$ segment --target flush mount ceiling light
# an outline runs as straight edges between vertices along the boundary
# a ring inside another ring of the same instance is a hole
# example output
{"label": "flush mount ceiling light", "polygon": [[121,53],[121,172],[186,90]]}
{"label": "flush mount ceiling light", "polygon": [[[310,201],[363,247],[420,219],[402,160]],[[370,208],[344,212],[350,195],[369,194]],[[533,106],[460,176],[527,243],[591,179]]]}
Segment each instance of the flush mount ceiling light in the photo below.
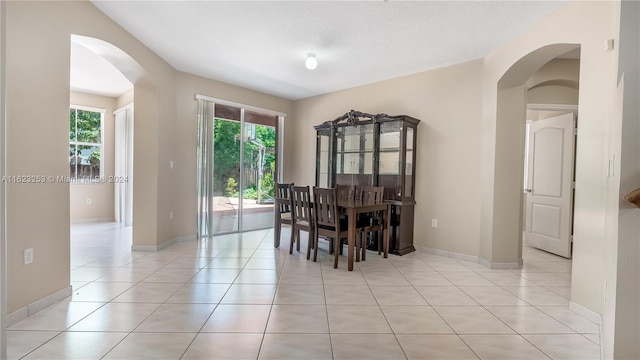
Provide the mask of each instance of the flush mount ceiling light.
{"label": "flush mount ceiling light", "polygon": [[310,70],[314,70],[317,67],[318,63],[315,53],[308,53],[307,56],[305,63],[306,68]]}

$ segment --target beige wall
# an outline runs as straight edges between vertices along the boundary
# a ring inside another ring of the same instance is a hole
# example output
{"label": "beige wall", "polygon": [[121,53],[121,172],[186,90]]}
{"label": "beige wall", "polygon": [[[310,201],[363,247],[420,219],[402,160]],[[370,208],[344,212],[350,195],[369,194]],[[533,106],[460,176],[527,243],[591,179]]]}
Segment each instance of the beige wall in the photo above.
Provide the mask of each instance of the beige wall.
{"label": "beige wall", "polygon": [[578,105],[578,91],[580,67],[580,61],[577,59],[553,59],[544,65],[531,76],[526,83],[527,90],[527,103],[534,104],[565,104]]}
{"label": "beige wall", "polygon": [[579,92],[577,88],[558,85],[549,85],[547,86],[541,86],[527,90],[527,102],[537,104],[556,104],[558,105],[571,104],[578,105],[578,96]]}
{"label": "beige wall", "polygon": [[620,53],[617,71],[617,90],[614,94],[615,98],[616,111],[612,113],[613,119],[622,121],[610,121],[609,152],[617,155],[614,160],[614,176],[608,180],[608,190],[610,194],[608,199],[607,234],[607,241],[602,259],[607,265],[605,269],[605,307],[604,312],[605,330],[603,342],[606,358],[627,359],[640,359],[640,351],[640,262],[640,210],[621,199],[625,194],[640,186],[640,101],[640,3],[628,1],[621,4],[620,35],[618,44]]}
{"label": "beige wall", "polygon": [[[115,45],[130,55],[144,68],[145,72],[138,75],[131,73],[126,74],[135,85],[136,104],[141,110],[136,112],[136,156],[136,180],[140,182],[134,185],[134,242],[155,245],[171,237],[170,231],[158,231],[157,214],[166,207],[166,200],[158,201],[158,190],[168,194],[168,179],[160,177],[157,168],[159,134],[166,136],[175,117],[175,86],[173,79],[175,71],[156,55],[123,30],[88,2],[7,2],[7,140],[7,175],[41,175],[64,176],[68,171],[68,129],[70,36],[76,34],[98,38]],[[8,184],[7,189],[7,222],[8,312],[13,312],[57,291],[69,287],[69,248],[70,196],[68,184],[46,182],[46,184]],[[22,265],[23,250],[30,247],[34,249],[34,262],[29,265]],[[36,218],[39,226],[32,226]]]}
{"label": "beige wall", "polygon": [[[517,130],[501,133],[495,131],[511,121],[490,105],[498,102],[498,93],[491,87],[506,73],[511,77],[507,80],[514,84],[525,80],[533,72],[525,66],[509,69],[519,60],[535,50],[556,43],[581,44],[580,87],[580,131],[577,147],[576,176],[577,180],[575,211],[572,301],[598,313],[602,313],[604,288],[602,253],[605,246],[606,184],[606,160],[608,156],[605,145],[609,138],[607,119],[611,120],[612,101],[611,96],[615,89],[615,75],[614,70],[618,55],[614,52],[604,52],[603,45],[605,40],[617,37],[617,4],[612,2],[573,2],[566,5],[490,56],[485,61],[485,104],[482,128],[488,140],[483,149],[483,163],[497,178],[493,181],[484,181],[483,193],[487,195],[483,204],[483,224],[492,224],[483,230],[481,243],[491,246],[492,252],[486,255],[489,262],[499,259],[511,261],[519,256],[509,244],[520,237],[520,229],[512,224],[499,223],[499,219],[520,207],[520,194],[504,191],[498,184],[519,189],[521,182],[522,157],[518,154],[512,159],[500,159],[498,151],[505,155],[522,149],[522,139],[517,134]],[[544,58],[558,55],[557,51],[542,51],[534,55],[540,57],[527,63],[535,66],[536,60],[547,62]],[[503,143],[501,147],[493,154],[494,145]]]}
{"label": "beige wall", "polygon": [[[616,142],[616,135],[609,132],[609,122],[621,121],[615,115],[617,51],[605,52],[603,45],[607,39],[618,39],[619,2],[570,2],[554,13],[484,59],[482,65],[471,63],[409,76],[302,100],[295,102],[295,149],[309,148],[313,141],[313,125],[334,118],[352,108],[367,112],[405,113],[424,120],[419,129],[417,176],[416,244],[480,257],[482,262],[495,267],[516,265],[521,257],[521,202],[526,82],[541,66],[562,53],[581,45],[579,80],[580,104],[580,134],[578,141],[576,208],[572,302],[600,314],[604,311],[605,269],[617,265],[602,258],[603,251],[618,239],[606,237],[605,220],[612,206],[607,206],[607,198],[618,198],[607,190],[606,160],[615,155],[606,146],[611,141]],[[297,151],[293,163],[300,165],[293,173],[294,182],[312,184],[314,180],[313,152]],[[437,231],[424,225],[429,218],[440,218]],[[567,101],[575,101],[575,93]],[[553,83],[544,86],[558,86]]]}
{"label": "beige wall", "polygon": [[116,101],[116,110],[126,105],[132,104],[134,100],[134,89],[132,86],[132,88],[123,94],[118,97]]}
{"label": "beige wall", "polygon": [[[74,34],[101,39],[117,47],[129,55],[144,71],[124,73],[134,85],[133,90],[124,94],[111,105],[111,109],[134,102],[134,210],[133,247],[143,249],[154,249],[177,236],[195,236],[195,128],[196,117],[194,94],[199,93],[292,114],[293,102],[218,82],[181,74],[123,30],[88,2],[45,2],[7,2],[7,45],[7,133],[7,175],[25,175],[38,174],[62,176],[68,173],[68,129],[70,36]],[[7,188],[7,218],[9,313],[13,312],[57,291],[69,286],[69,245],[70,193],[68,184],[47,183],[43,184],[10,184]],[[23,249],[34,247],[34,264],[22,265]],[[168,221],[168,215],[174,209],[176,216],[175,222]],[[294,137],[294,132],[286,132],[285,143]],[[168,164],[172,160],[176,160],[176,169],[171,171]],[[30,226],[36,217],[42,226]],[[34,142],[38,143],[37,148],[23,145]],[[45,117],[40,109],[48,109]],[[291,157],[285,151],[285,161]]]}
{"label": "beige wall", "polygon": [[[7,2],[7,89],[6,166],[7,175],[67,175],[68,169],[69,44],[69,35],[65,33],[62,23],[46,28],[38,24],[48,23],[52,13],[38,10],[37,3]],[[13,311],[69,285],[69,185],[62,183],[40,184],[7,184],[7,238],[8,312]],[[23,251],[27,248],[34,248],[34,262],[29,265],[22,265]]]}
{"label": "beige wall", "polygon": [[[295,105],[294,120],[295,136],[294,149],[305,149],[296,151],[293,160],[296,166],[292,168],[290,180],[298,184],[315,185],[315,132],[313,126],[335,118],[352,109],[370,113],[406,114],[421,120],[417,130],[416,197],[414,236],[415,245],[474,256],[478,256],[479,212],[479,185],[477,175],[480,171],[479,154],[477,150],[480,146],[480,124],[482,93],[482,61],[476,61],[403,77],[297,101]],[[438,227],[433,229],[430,225],[432,218],[438,219]]]}
{"label": "beige wall", "polygon": [[[70,184],[70,218],[72,223],[78,223],[92,221],[114,221],[114,183],[107,181],[102,183],[88,184],[74,183]],[[116,108],[116,98],[109,97],[71,91],[70,94],[70,104],[86,106],[105,109],[103,121],[103,146],[102,153],[103,177],[108,180],[110,176],[114,176],[114,119],[113,112]],[[91,204],[87,204],[87,199],[91,199]]]}
{"label": "beige wall", "polygon": [[[0,358],[6,358],[7,354],[6,348],[7,306],[6,298],[7,294],[6,267],[5,211],[5,206],[0,204],[0,354]],[[0,129],[5,133],[5,78],[6,40],[6,2],[0,2]],[[5,176],[5,145],[4,136],[0,136],[0,177]],[[5,205],[5,186],[0,183],[0,203]]]}

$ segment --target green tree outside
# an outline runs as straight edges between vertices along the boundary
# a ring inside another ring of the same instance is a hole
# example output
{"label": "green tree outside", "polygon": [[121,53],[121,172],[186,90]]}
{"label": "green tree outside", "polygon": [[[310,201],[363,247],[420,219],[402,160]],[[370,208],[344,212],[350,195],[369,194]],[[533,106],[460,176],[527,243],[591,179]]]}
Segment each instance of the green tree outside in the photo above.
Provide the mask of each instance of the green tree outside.
{"label": "green tree outside", "polygon": [[[218,195],[230,195],[231,187],[235,187],[235,196],[238,196],[240,172],[238,165],[240,160],[240,122],[215,119],[214,128],[214,189],[218,189]],[[273,198],[274,192],[273,174],[275,167],[275,155],[273,151],[276,143],[275,128],[256,125],[256,141],[244,141],[244,167],[258,169],[260,143],[266,148],[263,159],[263,175],[261,187],[262,193],[262,198]],[[246,185],[242,196],[247,199],[258,199],[258,183]]]}

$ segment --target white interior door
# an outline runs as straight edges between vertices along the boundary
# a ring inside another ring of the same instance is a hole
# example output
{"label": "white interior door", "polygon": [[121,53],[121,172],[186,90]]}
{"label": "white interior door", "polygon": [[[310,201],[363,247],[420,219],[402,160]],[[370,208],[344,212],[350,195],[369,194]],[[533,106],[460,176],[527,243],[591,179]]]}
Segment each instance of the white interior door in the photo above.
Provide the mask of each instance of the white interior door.
{"label": "white interior door", "polygon": [[525,187],[526,201],[525,241],[527,245],[541,249],[567,258],[571,257],[572,226],[573,178],[574,141],[575,115],[570,113],[555,117],[531,122],[528,127],[527,180]]}

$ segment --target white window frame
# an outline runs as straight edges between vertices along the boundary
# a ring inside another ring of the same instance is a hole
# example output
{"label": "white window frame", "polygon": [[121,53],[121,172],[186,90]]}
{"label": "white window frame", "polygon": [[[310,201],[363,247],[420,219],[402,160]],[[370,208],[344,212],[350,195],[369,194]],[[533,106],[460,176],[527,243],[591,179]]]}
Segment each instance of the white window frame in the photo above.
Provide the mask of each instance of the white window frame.
{"label": "white window frame", "polygon": [[[104,149],[104,121],[106,109],[102,108],[90,107],[88,106],[71,104],[69,108],[71,110],[78,110],[85,111],[96,112],[101,114],[100,119],[100,144],[74,141],[69,140],[69,145],[75,145],[98,146],[100,150],[100,170],[99,179],[92,179],[88,181],[82,181],[76,177],[72,177],[70,173],[71,184],[92,184],[103,183],[99,180],[104,178],[104,158],[105,154]],[[77,114],[76,116],[76,123],[77,121]]]}

